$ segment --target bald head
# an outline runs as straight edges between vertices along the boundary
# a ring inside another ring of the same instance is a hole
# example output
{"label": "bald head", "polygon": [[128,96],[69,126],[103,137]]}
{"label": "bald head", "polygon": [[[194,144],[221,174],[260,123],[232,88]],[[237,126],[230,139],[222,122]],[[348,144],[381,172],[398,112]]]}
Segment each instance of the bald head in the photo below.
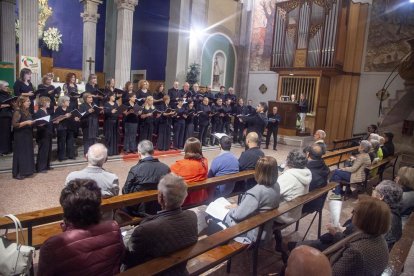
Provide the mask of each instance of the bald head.
{"label": "bald head", "polygon": [[248,148],[257,147],[258,143],[258,134],[255,132],[251,132],[247,134],[246,139],[246,143],[248,146]]}
{"label": "bald head", "polygon": [[292,251],[290,255],[287,263],[287,267],[285,273],[286,276],[300,276],[304,275],[309,276],[319,276],[321,275],[328,276],[332,275],[332,271],[331,266],[327,257],[317,249],[307,246],[303,245],[296,248]]}

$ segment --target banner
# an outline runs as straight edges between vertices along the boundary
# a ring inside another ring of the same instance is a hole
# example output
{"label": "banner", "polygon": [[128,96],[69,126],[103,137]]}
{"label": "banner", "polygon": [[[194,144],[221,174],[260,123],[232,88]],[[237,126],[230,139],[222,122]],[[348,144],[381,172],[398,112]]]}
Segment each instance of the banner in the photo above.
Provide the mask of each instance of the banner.
{"label": "banner", "polygon": [[31,70],[32,72],[32,73],[40,75],[41,73],[41,63],[39,58],[35,57],[25,56],[21,56],[20,59],[20,70],[24,68],[27,68]]}

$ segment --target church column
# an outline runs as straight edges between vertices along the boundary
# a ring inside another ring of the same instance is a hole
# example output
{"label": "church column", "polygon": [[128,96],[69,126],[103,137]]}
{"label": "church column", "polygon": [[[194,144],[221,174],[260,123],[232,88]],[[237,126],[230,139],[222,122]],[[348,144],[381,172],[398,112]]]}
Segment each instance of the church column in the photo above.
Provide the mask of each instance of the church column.
{"label": "church column", "polygon": [[93,74],[95,73],[95,63],[96,41],[96,28],[97,22],[100,16],[98,13],[98,5],[103,3],[99,0],[79,0],[84,6],[84,10],[81,14],[84,23],[83,26],[83,36],[82,75],[83,80],[87,81],[90,73]]}
{"label": "church column", "polygon": [[117,29],[116,46],[115,69],[115,81],[117,87],[123,86],[126,82],[130,80],[131,62],[132,37],[133,23],[133,15],[135,7],[138,3],[138,0],[116,0],[117,10]]}
{"label": "church column", "polygon": [[[19,36],[19,56],[25,56],[38,57],[38,43],[39,38],[38,35],[38,26],[39,8],[38,1],[19,0],[18,4],[19,10],[19,19],[20,23]],[[34,73],[32,75],[32,82],[35,86],[39,83],[40,75],[40,71],[38,74]]]}
{"label": "church column", "polygon": [[16,57],[16,46],[15,23],[15,16],[16,0],[0,0],[0,60],[4,62],[9,62],[15,65]]}

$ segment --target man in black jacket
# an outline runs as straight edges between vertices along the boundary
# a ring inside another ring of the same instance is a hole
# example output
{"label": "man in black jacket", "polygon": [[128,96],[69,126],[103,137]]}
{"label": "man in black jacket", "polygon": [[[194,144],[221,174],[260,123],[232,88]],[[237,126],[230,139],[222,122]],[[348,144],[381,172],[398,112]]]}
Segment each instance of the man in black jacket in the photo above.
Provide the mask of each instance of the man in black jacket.
{"label": "man in black jacket", "polygon": [[[153,143],[147,140],[142,140],[138,146],[138,151],[141,157],[138,163],[130,169],[128,176],[122,191],[123,194],[133,193],[133,192],[149,190],[156,190],[158,183],[162,177],[170,172],[170,170],[168,166],[152,156],[154,152]],[[126,210],[130,215],[137,216],[144,216],[147,214],[156,214],[156,212],[160,210],[160,206],[155,202],[148,202],[133,206],[127,207]]]}
{"label": "man in black jacket", "polygon": [[[311,171],[312,177],[309,188],[309,192],[316,189],[326,186],[328,181],[328,176],[330,172],[329,168],[326,165],[323,159],[322,160],[323,151],[322,147],[318,144],[314,144],[304,149],[304,151],[307,154],[308,160],[306,167]],[[302,212],[305,213],[305,212],[310,213],[318,210],[322,208],[326,198],[326,194],[304,205]]]}
{"label": "man in black jacket", "polygon": [[257,105],[255,114],[248,116],[242,116],[238,119],[245,123],[246,123],[247,129],[247,134],[251,132],[256,132],[259,138],[258,141],[258,147],[260,148],[261,141],[263,133],[268,121],[266,115],[268,108],[267,104],[264,102],[260,102],[258,106]]}
{"label": "man in black jacket", "polygon": [[267,137],[266,135],[266,149],[268,149],[270,141],[270,138],[273,134],[273,150],[276,150],[277,144],[278,126],[281,120],[281,116],[277,113],[278,109],[276,106],[274,106],[271,113],[268,114]]}
{"label": "man in black jacket", "polygon": [[175,109],[177,105],[178,101],[178,99],[183,97],[182,91],[180,90],[179,89],[179,83],[178,81],[174,81],[173,87],[168,90],[168,96],[170,96],[170,104],[173,109]]}

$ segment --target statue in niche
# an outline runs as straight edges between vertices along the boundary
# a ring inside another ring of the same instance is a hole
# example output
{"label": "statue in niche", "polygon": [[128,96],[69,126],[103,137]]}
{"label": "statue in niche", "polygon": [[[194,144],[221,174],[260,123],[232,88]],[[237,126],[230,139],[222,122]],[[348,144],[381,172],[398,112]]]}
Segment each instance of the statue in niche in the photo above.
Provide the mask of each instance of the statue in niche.
{"label": "statue in niche", "polygon": [[214,90],[219,90],[221,86],[225,84],[225,71],[226,63],[224,54],[221,52],[219,52],[214,55],[213,60],[212,72],[213,70],[212,89]]}

